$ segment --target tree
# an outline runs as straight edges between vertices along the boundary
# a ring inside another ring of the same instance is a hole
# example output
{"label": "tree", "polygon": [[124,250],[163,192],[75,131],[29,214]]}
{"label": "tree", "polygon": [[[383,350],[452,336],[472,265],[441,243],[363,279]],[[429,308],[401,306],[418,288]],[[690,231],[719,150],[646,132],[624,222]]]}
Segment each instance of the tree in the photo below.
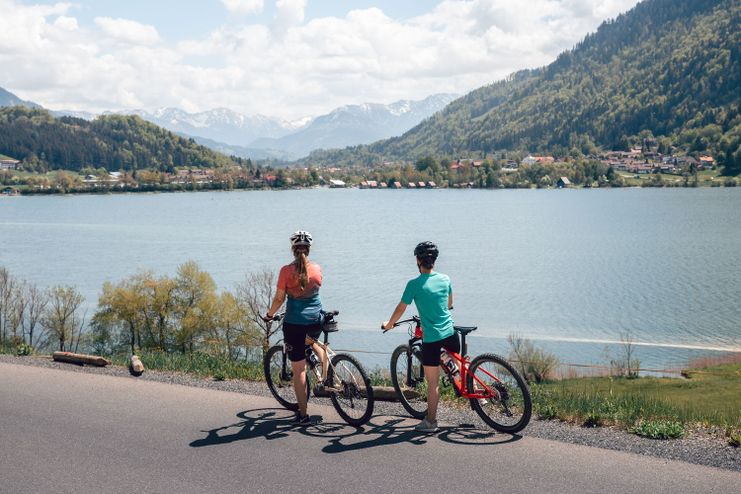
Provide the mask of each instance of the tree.
{"label": "tree", "polygon": [[56,340],[60,351],[75,348],[79,342],[85,318],[80,318],[77,312],[84,298],[74,287],[57,285],[49,289],[48,294],[49,301],[42,319],[42,323]]}
{"label": "tree", "polygon": [[205,271],[201,270],[197,263],[193,261],[188,261],[178,267],[174,294],[176,302],[176,312],[180,326],[176,336],[176,342],[184,352],[189,351],[193,353],[197,339],[211,327],[215,316],[216,294],[216,285],[211,276]]}
{"label": "tree", "polygon": [[260,346],[260,336],[250,316],[248,307],[244,306],[234,295],[228,292],[223,292],[218,299],[218,308],[212,335],[215,345],[219,352],[229,360],[234,360],[241,354],[247,355],[250,347]]}
{"label": "tree", "polygon": [[275,277],[273,272],[267,269],[262,270],[248,275],[245,280],[237,286],[237,296],[241,304],[246,307],[249,319],[253,322],[259,332],[261,345],[264,355],[270,347],[270,338],[280,329],[280,325],[267,323],[261,317],[270,306],[274,297]]}
{"label": "tree", "polygon": [[44,339],[46,335],[45,329],[41,323],[48,301],[47,293],[42,290],[34,283],[26,283],[24,286],[25,312],[22,321],[22,327],[24,342],[33,348],[37,348]]}
{"label": "tree", "polygon": [[18,282],[5,267],[0,267],[0,345],[8,344],[9,332],[15,329],[15,299],[17,295],[17,286]]}

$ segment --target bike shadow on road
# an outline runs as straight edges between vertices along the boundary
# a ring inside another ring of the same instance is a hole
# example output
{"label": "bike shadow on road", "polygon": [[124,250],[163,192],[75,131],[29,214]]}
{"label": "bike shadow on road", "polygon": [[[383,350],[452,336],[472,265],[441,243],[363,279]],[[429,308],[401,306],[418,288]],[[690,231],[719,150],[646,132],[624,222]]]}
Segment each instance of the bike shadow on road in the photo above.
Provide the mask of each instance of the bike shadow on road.
{"label": "bike shadow on road", "polygon": [[[192,441],[188,446],[197,447],[220,445],[242,440],[257,438],[272,440],[289,437],[290,433],[296,430],[291,423],[294,415],[283,409],[266,408],[245,411],[237,414],[241,421],[228,425],[213,429],[201,431],[207,433],[207,437]],[[232,429],[236,429],[235,432],[227,433]]]}
{"label": "bike shadow on road", "polygon": [[470,424],[464,424],[457,426],[442,426],[437,433],[422,433],[414,430],[415,421],[403,416],[377,416],[362,427],[355,427],[342,423],[323,422],[320,417],[313,416],[313,425],[305,427],[296,427],[291,424],[293,414],[283,409],[264,408],[244,411],[237,414],[241,421],[217,428],[203,431],[208,436],[190,442],[190,447],[216,446],[242,440],[257,438],[272,440],[293,436],[297,434],[328,439],[328,444],[322,448],[322,452],[332,454],[403,443],[407,444],[422,445],[437,440],[450,443],[483,446],[501,445],[518,441],[522,436],[497,433],[490,431],[483,431]]}
{"label": "bike shadow on road", "polygon": [[[402,443],[406,444],[423,445],[437,440],[449,443],[482,446],[488,446],[501,445],[517,441],[522,437],[518,435],[510,435],[481,430],[470,424],[464,424],[456,426],[441,426],[436,433],[424,433],[413,430],[417,422],[406,417],[396,416],[383,416],[374,418],[361,428],[357,428],[341,424],[331,424],[335,429],[329,438],[329,443],[321,451],[332,454]],[[321,427],[305,429],[304,433],[308,435],[321,435]]]}

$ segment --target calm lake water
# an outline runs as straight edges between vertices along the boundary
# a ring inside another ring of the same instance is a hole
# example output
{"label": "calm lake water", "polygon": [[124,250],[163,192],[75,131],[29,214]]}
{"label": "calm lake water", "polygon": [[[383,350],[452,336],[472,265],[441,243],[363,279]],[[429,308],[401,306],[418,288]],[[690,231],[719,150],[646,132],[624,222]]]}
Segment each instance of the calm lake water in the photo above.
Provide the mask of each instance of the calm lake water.
{"label": "calm lake water", "polygon": [[472,355],[484,351],[509,352],[504,338],[511,332],[533,339],[574,363],[606,363],[606,351],[616,355],[621,334],[629,330],[640,344],[637,351],[644,366],[665,368],[683,365],[690,357],[741,349],[741,214],[741,189],[512,190],[314,190],[256,191],[0,198],[0,263],[15,275],[48,286],[59,283],[76,285],[85,296],[91,315],[104,280],[117,281],[143,268],[171,276],[182,262],[193,259],[213,275],[220,289],[231,289],[249,273],[266,267],[275,271],[290,259],[288,236],[296,229],[308,229],[316,239],[311,257],[321,264],[325,279],[321,294],[325,307],[340,309],[341,327],[333,346],[379,352],[361,354],[368,365],[387,365],[388,353],[405,337],[402,331],[381,335],[379,328],[399,299],[406,281],[417,274],[412,252],[418,240],[434,240],[442,249],[437,268],[453,278],[456,324],[480,326],[471,342]]}

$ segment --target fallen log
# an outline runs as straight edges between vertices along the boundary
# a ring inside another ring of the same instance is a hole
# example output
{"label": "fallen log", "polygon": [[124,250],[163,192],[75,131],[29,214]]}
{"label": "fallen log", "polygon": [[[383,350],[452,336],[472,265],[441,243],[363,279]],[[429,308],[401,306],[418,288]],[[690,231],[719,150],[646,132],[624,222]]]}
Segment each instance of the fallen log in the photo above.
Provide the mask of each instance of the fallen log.
{"label": "fallen log", "polygon": [[132,355],[130,359],[129,370],[132,375],[137,377],[142,375],[145,369],[143,364],[138,356]]}
{"label": "fallen log", "polygon": [[[398,398],[394,388],[389,386],[373,386],[373,395],[375,400],[380,401],[387,401],[394,402],[398,401]],[[314,395],[318,397],[330,397],[330,393],[342,392],[338,390],[329,389],[323,388],[325,389],[315,389]],[[404,395],[410,398],[416,396],[416,392],[412,390],[406,390]]]}
{"label": "fallen log", "polygon": [[52,356],[54,361],[72,363],[79,365],[90,365],[103,367],[111,364],[111,361],[99,356],[57,351]]}

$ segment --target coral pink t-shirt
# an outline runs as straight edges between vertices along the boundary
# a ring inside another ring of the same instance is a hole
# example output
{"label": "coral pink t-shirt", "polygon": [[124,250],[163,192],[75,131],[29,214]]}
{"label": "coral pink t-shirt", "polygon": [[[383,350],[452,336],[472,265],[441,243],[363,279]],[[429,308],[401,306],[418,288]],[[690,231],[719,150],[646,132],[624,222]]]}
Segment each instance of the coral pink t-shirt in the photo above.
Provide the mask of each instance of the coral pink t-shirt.
{"label": "coral pink t-shirt", "polygon": [[322,283],[322,275],[320,265],[313,263],[308,263],[307,270],[308,281],[303,290],[300,285],[300,279],[294,264],[285,265],[280,271],[278,279],[277,288],[284,291],[289,295],[286,306],[285,321],[289,323],[305,325],[319,323],[321,316],[321,301],[319,295],[319,289]]}
{"label": "coral pink t-shirt", "polygon": [[287,294],[294,298],[307,298],[311,297],[317,293],[322,283],[322,275],[320,266],[315,263],[309,262],[307,268],[308,282],[304,289],[301,289],[299,276],[296,268],[293,263],[283,266],[280,271],[277,286],[278,289],[286,291]]}

